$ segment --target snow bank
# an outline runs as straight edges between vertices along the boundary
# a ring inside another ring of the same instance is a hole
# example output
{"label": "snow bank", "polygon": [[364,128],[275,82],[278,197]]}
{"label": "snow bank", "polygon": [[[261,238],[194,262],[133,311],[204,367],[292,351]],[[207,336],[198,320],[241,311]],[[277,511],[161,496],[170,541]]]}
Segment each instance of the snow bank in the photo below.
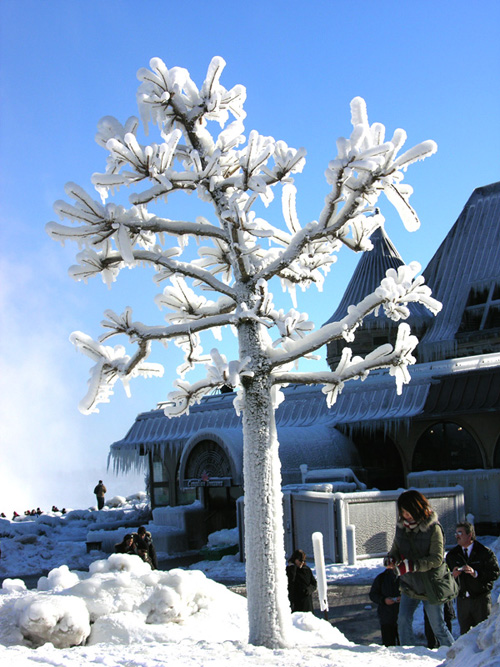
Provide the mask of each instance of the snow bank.
{"label": "snow bank", "polygon": [[446,667],[494,667],[500,665],[500,606],[497,601],[493,608],[492,613],[488,619],[472,629],[466,634],[459,637],[447,653]]}
{"label": "snow bank", "polygon": [[[3,601],[2,617],[11,628],[16,628],[28,646],[37,647],[49,642],[59,649],[84,643],[127,643],[139,641],[167,641],[195,635],[200,640],[222,641],[229,639],[246,640],[247,628],[245,599],[206,577],[202,572],[173,569],[169,571],[154,571],[137,556],[114,554],[108,558],[94,562],[88,572],[72,572],[63,564],[38,581],[37,593],[24,589],[9,581],[3,589]],[[15,597],[15,604],[8,606],[11,596]],[[217,623],[208,622],[212,617]]]}
{"label": "snow bank", "polygon": [[[246,643],[248,634],[246,599],[207,577],[199,570],[191,571],[176,569],[168,571],[154,571],[137,556],[114,554],[107,559],[99,560],[91,565],[89,572],[72,572],[65,566],[58,567],[39,580],[37,592],[7,584],[0,599],[2,619],[11,632],[3,632],[0,643],[10,646],[19,644],[35,648],[50,642],[55,648],[70,648],[84,643],[89,646],[103,643],[126,645],[147,642],[168,642],[186,640],[218,642],[233,641]],[[293,615],[295,634],[294,641],[299,645],[350,644],[341,633],[326,622],[310,614],[300,613]]]}
{"label": "snow bank", "polygon": [[208,546],[212,548],[214,547],[238,545],[239,541],[239,532],[237,527],[232,529],[225,529],[211,533],[208,537]]}

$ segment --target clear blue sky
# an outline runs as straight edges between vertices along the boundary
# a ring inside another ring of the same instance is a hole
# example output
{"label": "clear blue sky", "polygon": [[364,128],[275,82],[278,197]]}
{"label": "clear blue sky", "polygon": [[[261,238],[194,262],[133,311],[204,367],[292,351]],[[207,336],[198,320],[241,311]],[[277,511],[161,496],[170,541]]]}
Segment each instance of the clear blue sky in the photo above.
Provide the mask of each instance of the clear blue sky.
{"label": "clear blue sky", "polygon": [[[183,65],[200,85],[212,55],[222,55],[228,63],[221,82],[228,88],[239,82],[247,87],[246,127],[308,149],[306,171],[297,180],[301,221],[316,218],[328,189],[322,173],[335,154],[335,139],[350,132],[349,101],[358,94],[367,100],[370,120],[385,123],[389,135],[398,126],[408,131],[408,146],[429,138],[438,141],[438,155],[411,167],[405,179],[416,189],[411,201],[423,221],[420,231],[409,236],[383,201],[388,232],[406,261],[419,260],[424,267],[456,219],[473,189],[500,179],[499,3],[493,0],[476,3],[462,1],[317,1],[189,2],[113,0],[2,0],[0,7],[0,128],[2,271],[2,363],[0,509],[26,505],[91,503],[93,484],[104,474],[109,443],[123,437],[139,411],[151,408],[169,392],[176,363],[169,365],[165,380],[132,384],[132,399],[126,399],[120,386],[111,405],[102,405],[100,414],[85,418],[76,411],[79,398],[85,393],[89,364],[68,342],[68,334],[77,328],[97,337],[103,310],[131,305],[140,313],[156,292],[149,278],[136,287],[137,271],[128,273],[110,293],[97,279],[87,286],[69,280],[66,269],[74,261],[75,247],[63,249],[45,236],[44,223],[55,218],[51,204],[64,196],[63,186],[70,179],[89,189],[91,173],[104,170],[105,152],[93,142],[97,121],[106,114],[123,121],[136,113],[137,70],[158,55],[168,66]],[[323,294],[311,290],[300,306],[320,325],[336,307],[357,259],[344,257],[330,273]],[[112,493],[128,488],[107,475]]]}

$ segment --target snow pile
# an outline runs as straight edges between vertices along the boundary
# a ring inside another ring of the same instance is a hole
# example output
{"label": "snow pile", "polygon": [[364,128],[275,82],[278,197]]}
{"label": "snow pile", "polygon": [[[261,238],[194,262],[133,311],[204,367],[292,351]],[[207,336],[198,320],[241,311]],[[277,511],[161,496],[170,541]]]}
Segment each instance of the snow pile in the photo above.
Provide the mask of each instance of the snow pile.
{"label": "snow pile", "polygon": [[494,607],[492,613],[488,619],[470,630],[467,634],[460,637],[449,650],[447,654],[447,658],[446,667],[492,667],[500,665],[500,605],[497,603]]}
{"label": "snow pile", "polygon": [[[88,573],[72,572],[65,566],[55,569],[39,580],[37,592],[24,590],[9,583],[4,587],[0,598],[1,612],[4,623],[0,636],[0,644],[11,646],[19,643],[35,648],[50,642],[55,648],[67,648],[85,643],[89,645],[180,641],[190,638],[196,641],[224,642],[228,640],[246,642],[248,633],[246,599],[209,579],[202,572],[177,569],[166,571],[152,571],[149,566],[136,556],[113,554],[107,559],[93,562]],[[296,643],[314,645],[325,643],[350,644],[343,635],[328,623],[309,614],[295,614]]]}
{"label": "snow pile", "polygon": [[220,530],[210,534],[208,537],[208,547],[213,548],[217,547],[237,545],[239,542],[239,536],[238,527],[231,529],[226,529]]}

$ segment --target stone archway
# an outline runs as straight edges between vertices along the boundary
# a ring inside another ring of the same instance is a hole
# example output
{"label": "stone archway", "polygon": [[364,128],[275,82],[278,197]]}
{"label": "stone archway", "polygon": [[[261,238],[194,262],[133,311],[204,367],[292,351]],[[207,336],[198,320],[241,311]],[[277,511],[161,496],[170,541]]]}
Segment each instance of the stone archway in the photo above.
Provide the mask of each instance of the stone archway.
{"label": "stone archway", "polygon": [[438,422],[427,428],[418,440],[413,454],[412,471],[417,472],[428,470],[452,470],[463,469],[467,470],[484,467],[483,460],[480,449],[474,438],[464,426],[453,422]]}

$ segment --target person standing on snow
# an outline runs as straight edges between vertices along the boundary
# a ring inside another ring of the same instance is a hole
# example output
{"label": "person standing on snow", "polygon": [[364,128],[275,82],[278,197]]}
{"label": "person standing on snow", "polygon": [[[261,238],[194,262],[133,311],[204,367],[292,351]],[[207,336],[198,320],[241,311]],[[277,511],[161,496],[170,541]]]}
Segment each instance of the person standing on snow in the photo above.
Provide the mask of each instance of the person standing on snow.
{"label": "person standing on snow", "polygon": [[312,595],[317,587],[317,582],[311,570],[306,564],[306,553],[302,550],[298,549],[294,551],[289,560],[289,564],[286,569],[288,581],[288,595],[292,612],[313,612],[313,604]]}
{"label": "person standing on snow", "polygon": [[97,503],[98,510],[101,510],[104,506],[105,498],[105,494],[107,490],[101,479],[98,484],[94,489],[94,494],[96,495]]}
{"label": "person standing on snow", "polygon": [[490,614],[492,606],[491,590],[500,573],[498,562],[494,552],[476,540],[475,527],[470,523],[465,521],[457,524],[455,534],[457,546],[450,550],[446,557],[446,561],[459,585],[459,594],[457,600],[457,615],[460,628],[460,634],[465,634],[472,627],[485,620]]}
{"label": "person standing on snow", "polygon": [[380,624],[383,645],[387,647],[399,645],[398,629],[397,625],[398,621],[400,598],[399,584],[397,575],[393,568],[387,568],[377,575],[372,584],[369,594],[371,601],[377,604],[377,612]]}
{"label": "person standing on snow", "polygon": [[444,621],[444,602],[456,597],[458,589],[444,559],[444,533],[437,516],[425,496],[415,489],[411,489],[401,494],[397,500],[398,520],[393,544],[384,562],[385,566],[394,569],[399,576],[401,596],[398,620],[398,633],[401,646],[416,645],[412,627],[414,613],[422,600],[431,627],[440,646],[451,646],[454,640]]}

